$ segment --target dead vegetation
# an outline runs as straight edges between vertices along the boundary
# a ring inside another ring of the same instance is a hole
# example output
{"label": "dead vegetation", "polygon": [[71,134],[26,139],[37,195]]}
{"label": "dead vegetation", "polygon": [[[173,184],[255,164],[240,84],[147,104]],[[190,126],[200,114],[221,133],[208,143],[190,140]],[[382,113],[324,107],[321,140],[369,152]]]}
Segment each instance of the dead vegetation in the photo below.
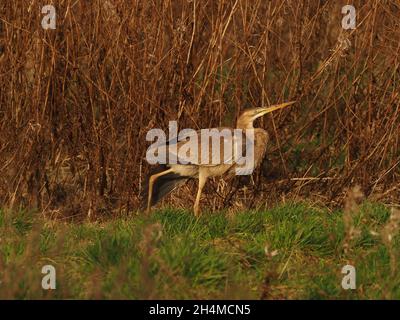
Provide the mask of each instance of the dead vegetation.
{"label": "dead vegetation", "polygon": [[[54,2],[57,10],[57,30],[41,29],[41,8],[49,1],[29,0],[13,0],[0,3],[0,200],[3,206],[35,207],[53,217],[107,216],[136,209],[144,175],[149,168],[144,158],[148,144],[144,138],[150,128],[167,129],[169,120],[177,120],[181,129],[219,126],[232,123],[242,108],[268,105],[281,101],[298,100],[298,107],[272,115],[260,123],[272,136],[267,158],[262,169],[252,178],[237,178],[232,187],[222,183],[209,186],[209,191],[221,195],[207,204],[211,209],[253,207],[289,198],[312,198],[329,205],[341,202],[346,189],[358,183],[366,197],[395,204],[400,195],[400,94],[400,5],[398,1],[353,1],[357,11],[357,29],[344,31],[341,27],[343,1],[288,0],[176,1],[135,1],[113,0],[78,1],[62,0]],[[172,195],[174,206],[188,207],[193,193],[190,184]]]}

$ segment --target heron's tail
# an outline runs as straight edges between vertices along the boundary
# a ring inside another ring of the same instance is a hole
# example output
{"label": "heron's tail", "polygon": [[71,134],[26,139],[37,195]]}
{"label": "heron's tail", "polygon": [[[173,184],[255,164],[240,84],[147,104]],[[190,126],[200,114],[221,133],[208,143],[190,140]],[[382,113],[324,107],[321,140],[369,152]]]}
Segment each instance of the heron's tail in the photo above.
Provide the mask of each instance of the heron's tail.
{"label": "heron's tail", "polygon": [[[165,196],[171,192],[174,189],[188,180],[188,177],[184,176],[174,173],[170,172],[170,173],[163,175],[159,177],[154,181],[150,205],[153,206]],[[165,165],[160,165],[151,170],[148,176],[145,183],[142,196],[141,201],[140,209],[143,210],[147,208],[148,195],[149,189],[149,180],[152,175],[168,170],[168,167]]]}

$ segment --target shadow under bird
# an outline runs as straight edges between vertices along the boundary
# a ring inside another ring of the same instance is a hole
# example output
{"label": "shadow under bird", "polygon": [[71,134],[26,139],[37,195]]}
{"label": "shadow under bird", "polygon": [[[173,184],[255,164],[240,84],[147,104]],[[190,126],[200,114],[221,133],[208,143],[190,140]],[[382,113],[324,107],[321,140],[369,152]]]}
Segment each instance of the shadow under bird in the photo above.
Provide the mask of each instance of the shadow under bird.
{"label": "shadow under bird", "polygon": [[[294,101],[281,104],[265,107],[249,109],[245,110],[238,118],[236,124],[236,128],[229,128],[223,127],[219,128],[207,129],[216,132],[227,131],[233,133],[226,135],[220,135],[218,141],[219,145],[205,143],[203,139],[194,139],[197,148],[188,148],[187,144],[188,140],[178,141],[169,141],[156,147],[164,150],[168,150],[168,156],[174,155],[177,161],[164,164],[158,164],[153,167],[148,176],[145,184],[141,207],[143,209],[147,208],[147,212],[150,213],[150,208],[177,187],[183,184],[189,179],[198,179],[198,188],[196,198],[194,205],[194,213],[197,217],[200,213],[199,204],[203,188],[208,178],[220,176],[231,176],[237,174],[238,170],[243,166],[243,159],[234,156],[226,157],[220,157],[225,154],[225,150],[229,149],[229,151],[236,150],[248,151],[249,146],[243,136],[234,135],[234,131],[244,132],[251,131],[253,139],[252,148],[252,166],[254,170],[263,160],[269,138],[267,132],[261,128],[254,128],[253,124],[256,119],[273,111],[281,109],[296,103]],[[203,152],[198,152],[194,155],[189,153],[194,149],[203,151],[205,147],[208,161],[205,161],[197,155]],[[201,130],[193,132],[198,138],[202,137]],[[219,158],[214,157],[217,153]]]}

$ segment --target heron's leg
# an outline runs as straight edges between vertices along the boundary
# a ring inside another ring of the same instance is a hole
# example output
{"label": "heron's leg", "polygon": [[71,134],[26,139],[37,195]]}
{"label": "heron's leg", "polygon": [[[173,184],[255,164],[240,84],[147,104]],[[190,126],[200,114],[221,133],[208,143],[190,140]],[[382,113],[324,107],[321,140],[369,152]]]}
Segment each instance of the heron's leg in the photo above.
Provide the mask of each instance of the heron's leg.
{"label": "heron's leg", "polygon": [[194,212],[195,216],[199,216],[200,213],[199,206],[202,190],[207,180],[207,177],[201,173],[201,170],[199,173],[199,181],[197,194],[194,206]]}
{"label": "heron's leg", "polygon": [[147,208],[146,212],[149,213],[150,213],[151,202],[153,190],[153,187],[155,180],[161,176],[162,176],[171,172],[172,172],[172,168],[171,168],[167,170],[153,175],[149,177],[148,193],[148,197]]}

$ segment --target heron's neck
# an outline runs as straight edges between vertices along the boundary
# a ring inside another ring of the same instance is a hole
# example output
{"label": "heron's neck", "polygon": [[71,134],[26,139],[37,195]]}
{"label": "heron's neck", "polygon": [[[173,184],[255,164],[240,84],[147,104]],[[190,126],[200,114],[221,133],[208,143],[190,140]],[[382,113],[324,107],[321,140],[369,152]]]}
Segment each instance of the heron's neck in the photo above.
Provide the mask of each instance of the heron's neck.
{"label": "heron's neck", "polygon": [[237,127],[239,129],[254,129],[253,125],[253,121],[243,121],[243,120],[239,118],[237,122],[236,128]]}

